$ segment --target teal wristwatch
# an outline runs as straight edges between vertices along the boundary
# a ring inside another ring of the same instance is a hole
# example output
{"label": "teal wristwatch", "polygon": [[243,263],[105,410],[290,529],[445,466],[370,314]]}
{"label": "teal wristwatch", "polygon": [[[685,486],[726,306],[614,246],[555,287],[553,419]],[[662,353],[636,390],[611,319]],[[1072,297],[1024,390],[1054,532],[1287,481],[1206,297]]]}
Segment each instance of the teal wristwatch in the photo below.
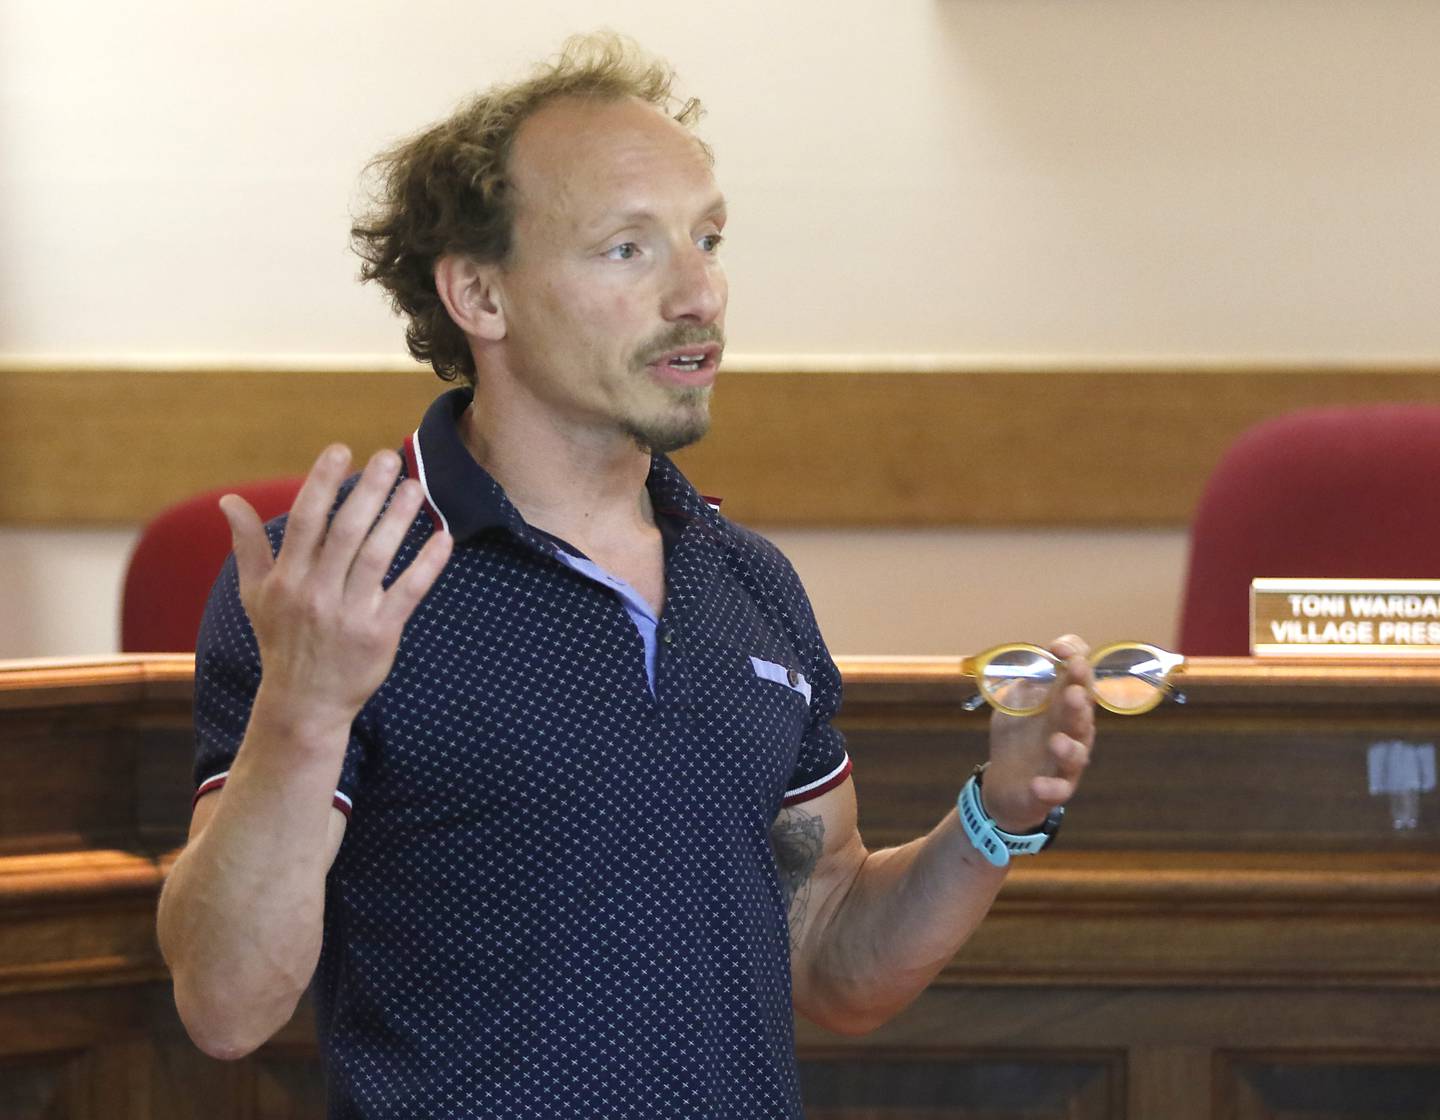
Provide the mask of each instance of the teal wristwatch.
{"label": "teal wristwatch", "polygon": [[1064,814],[1064,806],[1057,806],[1051,810],[1038,830],[1024,834],[1009,833],[999,828],[985,810],[981,796],[983,774],[989,762],[978,765],[962,788],[957,801],[957,809],[967,837],[993,866],[1006,867],[1012,855],[1033,855],[1047,847],[1057,835]]}

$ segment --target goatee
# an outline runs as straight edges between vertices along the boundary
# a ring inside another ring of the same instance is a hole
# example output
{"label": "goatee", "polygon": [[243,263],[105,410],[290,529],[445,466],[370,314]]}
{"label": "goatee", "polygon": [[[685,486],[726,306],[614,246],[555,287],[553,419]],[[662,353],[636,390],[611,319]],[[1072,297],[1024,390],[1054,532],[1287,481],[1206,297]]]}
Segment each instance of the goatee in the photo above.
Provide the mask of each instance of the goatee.
{"label": "goatee", "polygon": [[668,416],[626,421],[622,428],[641,451],[668,454],[698,442],[708,431],[710,424],[709,407],[710,387],[683,390],[674,397],[674,404],[679,406],[677,412]]}

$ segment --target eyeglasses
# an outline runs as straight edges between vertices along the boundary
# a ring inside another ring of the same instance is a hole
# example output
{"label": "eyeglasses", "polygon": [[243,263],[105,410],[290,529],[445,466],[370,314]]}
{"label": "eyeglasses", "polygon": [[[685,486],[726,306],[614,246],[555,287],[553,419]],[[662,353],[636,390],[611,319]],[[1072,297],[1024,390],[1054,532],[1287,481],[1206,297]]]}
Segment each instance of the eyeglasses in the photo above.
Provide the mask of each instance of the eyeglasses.
{"label": "eyeglasses", "polygon": [[[974,710],[987,702],[1005,714],[1020,716],[1032,715],[1048,707],[1063,661],[1042,647],[1023,643],[1002,645],[963,660],[961,672],[977,679],[979,692],[964,705],[967,710]],[[1095,650],[1088,659],[1095,677],[1090,691],[1099,706],[1117,714],[1138,715],[1154,709],[1173,689],[1170,677],[1182,669],[1185,657],[1145,643],[1120,642]],[[1184,702],[1183,694],[1175,694],[1177,702]]]}

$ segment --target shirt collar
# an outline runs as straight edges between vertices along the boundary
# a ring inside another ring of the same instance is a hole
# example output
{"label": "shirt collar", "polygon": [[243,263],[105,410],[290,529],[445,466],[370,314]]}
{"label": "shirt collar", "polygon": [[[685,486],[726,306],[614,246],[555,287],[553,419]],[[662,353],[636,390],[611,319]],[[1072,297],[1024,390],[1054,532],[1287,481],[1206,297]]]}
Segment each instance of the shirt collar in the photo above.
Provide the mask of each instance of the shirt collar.
{"label": "shirt collar", "polygon": [[[409,474],[421,482],[434,527],[448,530],[458,543],[467,543],[489,529],[504,528],[539,545],[541,539],[522,518],[493,477],[476,461],[461,439],[458,422],[474,396],[470,388],[457,388],[440,395],[427,410],[416,431],[405,439],[404,452]],[[719,525],[718,500],[702,497],[667,456],[654,452],[646,484],[657,514],[715,525]]]}

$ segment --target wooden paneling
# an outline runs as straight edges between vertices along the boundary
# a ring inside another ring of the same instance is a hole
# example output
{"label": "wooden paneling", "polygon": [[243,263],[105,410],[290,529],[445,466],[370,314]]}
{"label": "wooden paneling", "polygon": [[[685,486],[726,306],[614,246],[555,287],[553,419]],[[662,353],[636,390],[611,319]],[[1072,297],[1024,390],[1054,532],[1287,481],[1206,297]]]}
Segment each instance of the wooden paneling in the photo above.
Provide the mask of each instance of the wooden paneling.
{"label": "wooden paneling", "polygon": [[176,824],[188,814],[193,733],[189,714],[193,655],[162,658],[119,657],[99,662],[80,659],[34,663],[12,662],[0,677],[0,713],[5,719],[0,745],[0,855],[102,849],[137,840],[150,851],[163,851],[184,839]]}
{"label": "wooden paneling", "polygon": [[[999,1052],[1057,1063],[1117,1049],[1125,1053],[1124,1086],[1126,1104],[1109,1113],[1110,1120],[1233,1120],[1240,1083],[1271,1090],[1262,1068],[1282,1054],[1287,1069],[1307,1068],[1345,1095],[1332,1097],[1329,1112],[1279,1111],[1259,1115],[1309,1120],[1390,1116],[1376,1106],[1385,1087],[1409,1076],[1431,1085],[1440,1066],[1440,1020],[1434,993],[1336,990],[1237,992],[1218,985],[1174,989],[935,986],[905,1012],[869,1036],[839,1040],[801,1021],[796,1036],[802,1055],[815,1051],[833,1059],[865,1064],[873,1053],[932,1053],[940,1040],[964,1061]],[[982,1113],[959,1109],[947,1115],[967,1119]]]}
{"label": "wooden paneling", "polygon": [[255,1074],[251,1083],[250,1116],[257,1120],[307,1120],[311,1117],[319,1118],[325,1114],[324,1080],[317,1076],[317,1060],[313,1045],[267,1046],[254,1060]]}
{"label": "wooden paneling", "polygon": [[1335,1055],[1333,1061],[1319,1065],[1309,1054],[1267,1054],[1225,1055],[1217,1070],[1217,1097],[1221,1112],[1238,1120],[1363,1120],[1382,1116],[1389,1120],[1429,1120],[1440,1115],[1440,1053],[1364,1054]]}
{"label": "wooden paneling", "polygon": [[1014,1053],[982,1053],[937,1050],[929,1052],[875,1050],[858,1059],[852,1054],[810,1051],[801,1066],[801,1082],[808,1120],[946,1120],[958,1116],[983,1120],[1023,1117],[1039,1120],[1110,1120],[1124,1110],[1125,1054],[1119,1051],[1101,1055]]}
{"label": "wooden paneling", "polygon": [[185,1037],[171,1005],[168,982],[69,988],[30,993],[0,993],[0,1120],[36,1117],[57,1120],[324,1120],[323,1084],[313,1042],[313,1023],[306,1009],[272,1041],[243,1063],[224,1063],[205,1057]]}
{"label": "wooden paneling", "polygon": [[[1440,662],[1381,664],[1342,661],[1270,662],[1238,658],[1193,658],[1175,680],[1184,704],[1173,698],[1140,718],[1099,713],[1099,741],[1081,804],[1067,817],[1056,854],[1088,850],[1172,851],[1425,853],[1440,850],[1440,812],[1422,813],[1417,829],[1393,829],[1388,799],[1369,795],[1366,751],[1377,740],[1435,742],[1440,734]],[[986,751],[985,714],[964,711],[974,685],[960,673],[960,658],[846,659],[843,719],[861,788],[862,829],[872,843],[893,844],[912,837],[917,822],[946,812],[957,784]]]}
{"label": "wooden paneling", "polygon": [[8,1120],[63,1120],[76,1115],[86,1083],[83,1055],[53,1054],[21,1061],[0,1059],[0,1116]]}
{"label": "wooden paneling", "polygon": [[[1301,406],[1393,401],[1440,402],[1440,369],[1434,366],[1272,367],[1265,366],[1092,368],[1055,363],[1024,367],[925,368],[919,359],[872,369],[853,361],[829,370],[735,359],[716,391],[712,434],[679,458],[702,490],[726,497],[728,515],[757,525],[1140,525],[1185,523],[1217,458],[1240,431],[1256,421]],[[361,455],[381,446],[398,446],[442,384],[422,370],[182,368],[159,370],[26,365],[11,361],[0,375],[0,523],[65,524],[139,521],[187,494],[243,480],[303,472],[325,443],[344,439]]]}
{"label": "wooden paneling", "polygon": [[[1101,750],[1054,852],[1016,866],[986,923],[913,1006],[866,1038],[838,1038],[802,1021],[796,1031],[811,1118],[845,1120],[1036,1117],[1178,1120],[1227,1117],[1432,1116],[1440,1097],[1440,812],[1434,792],[1421,797],[1421,828],[1398,833],[1355,769],[1371,736],[1435,737],[1440,729],[1440,665],[1259,664],[1239,659],[1198,659],[1186,667],[1186,704],[1101,724]],[[188,814],[185,715],[190,659],[130,657],[98,662],[0,664],[0,752],[0,788],[19,787],[0,820],[0,1117],[135,1120],[320,1120],[323,1090],[308,1006],[268,1045],[241,1063],[217,1063],[194,1050],[177,1020],[153,932],[155,896]],[[849,699],[843,722],[855,758],[862,827],[872,846],[921,834],[951,807],[954,790],[981,750],[986,714],[963,710],[970,688],[953,659],[842,661]]]}

